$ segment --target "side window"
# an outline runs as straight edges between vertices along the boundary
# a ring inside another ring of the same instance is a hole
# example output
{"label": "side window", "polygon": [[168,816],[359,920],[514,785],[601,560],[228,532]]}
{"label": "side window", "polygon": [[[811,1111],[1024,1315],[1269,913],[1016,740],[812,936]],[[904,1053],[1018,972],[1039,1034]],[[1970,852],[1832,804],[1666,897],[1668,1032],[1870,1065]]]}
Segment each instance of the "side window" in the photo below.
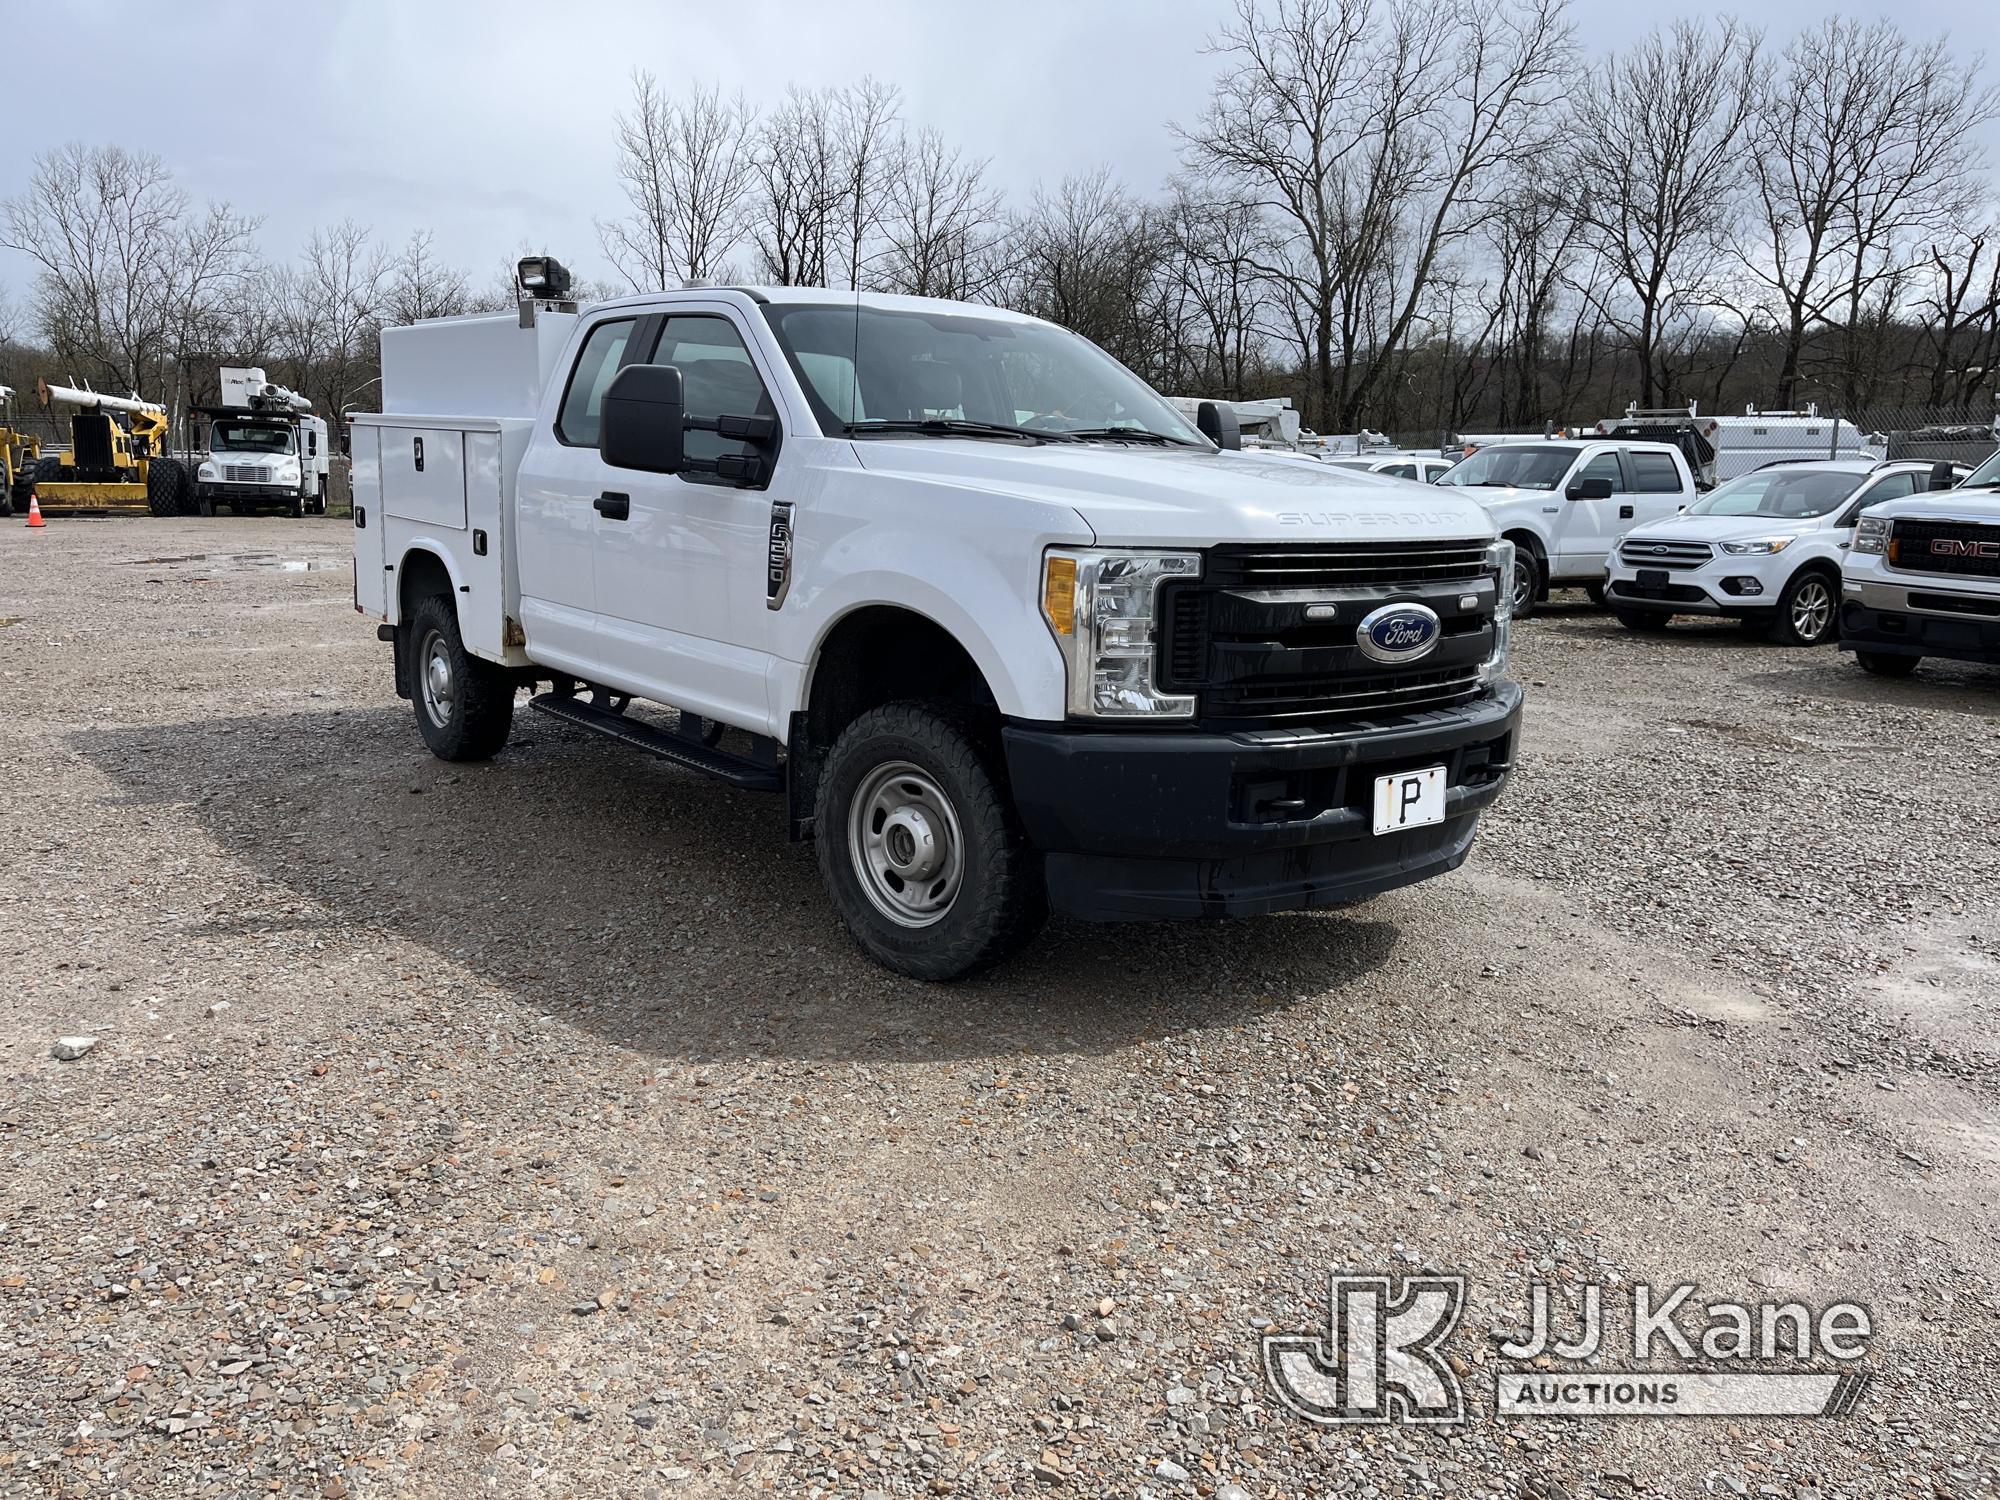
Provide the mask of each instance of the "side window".
{"label": "side window", "polygon": [[1600,478],[1609,480],[1613,494],[1625,493],[1626,488],[1617,453],[1607,452],[1598,455],[1587,462],[1574,476],[1575,481]]}
{"label": "side window", "polygon": [[1671,454],[1650,452],[1635,452],[1630,455],[1634,466],[1635,486],[1637,493],[1652,494],[1678,493],[1683,488],[1679,468]]}
{"label": "side window", "polygon": [[1411,479],[1416,477],[1414,465],[1406,463],[1388,465],[1379,471],[1390,476]]}
{"label": "side window", "polygon": [[[702,314],[670,316],[665,322],[651,363],[676,366],[683,375],[686,414],[691,417],[774,415],[774,408],[738,331],[726,317]],[[685,438],[685,452],[692,458],[713,459],[724,454],[740,454],[752,451],[748,444],[709,432],[689,431]]]}
{"label": "side window", "polygon": [[625,319],[597,324],[587,337],[572,372],[556,422],[556,436],[567,445],[595,448],[599,442],[603,394],[621,367],[636,321]]}
{"label": "side window", "polygon": [[1875,505],[1891,500],[1903,498],[1917,493],[1919,476],[1905,472],[1890,476],[1869,487],[1840,520],[1842,526],[1856,525],[1862,512]]}
{"label": "side window", "polygon": [[307,453],[309,457],[316,457],[318,452],[317,437],[317,430],[308,428],[307,433]]}

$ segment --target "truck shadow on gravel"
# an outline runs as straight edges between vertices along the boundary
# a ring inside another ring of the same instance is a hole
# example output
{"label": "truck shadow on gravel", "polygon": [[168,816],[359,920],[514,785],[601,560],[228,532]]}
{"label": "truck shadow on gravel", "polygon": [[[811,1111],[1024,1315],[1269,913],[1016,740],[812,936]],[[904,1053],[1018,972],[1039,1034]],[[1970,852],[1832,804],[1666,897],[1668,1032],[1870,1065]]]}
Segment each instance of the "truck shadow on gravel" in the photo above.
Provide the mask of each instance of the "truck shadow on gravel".
{"label": "truck shadow on gravel", "polygon": [[923,985],[882,971],[854,949],[823,894],[810,848],[786,842],[781,797],[741,791],[639,756],[522,710],[507,749],[490,764],[446,765],[421,750],[405,706],[79,731],[67,743],[122,790],[122,804],[148,810],[149,838],[171,841],[182,821],[275,890],[248,898],[239,890],[186,892],[192,932],[216,942],[313,927],[330,943],[368,943],[377,931],[421,945],[519,999],[520,1004],[644,1053],[700,1061],[766,1057],[881,1060],[1114,1051],[1142,1039],[1226,1024],[1362,979],[1390,958],[1399,931],[1377,911],[1293,915],[1248,922],[1105,925],[1054,922],[1024,955],[995,973],[952,986]]}

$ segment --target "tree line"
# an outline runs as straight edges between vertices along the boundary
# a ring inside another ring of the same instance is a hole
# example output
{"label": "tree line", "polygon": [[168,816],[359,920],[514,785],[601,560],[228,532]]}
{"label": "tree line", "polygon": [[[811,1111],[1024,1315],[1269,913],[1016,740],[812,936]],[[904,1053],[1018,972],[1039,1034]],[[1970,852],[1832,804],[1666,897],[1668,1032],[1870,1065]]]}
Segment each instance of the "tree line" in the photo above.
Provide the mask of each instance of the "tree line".
{"label": "tree line", "polygon": [[[673,91],[642,69],[611,130],[623,210],[595,225],[608,275],[588,296],[705,283],[820,285],[996,302],[1083,332],[1166,392],[1231,398],[1290,395],[1319,431],[1457,432],[1595,419],[1624,408],[1701,401],[1704,410],[1825,404],[1849,412],[1890,403],[1980,409],[2000,372],[2000,199],[1978,139],[2000,116],[1982,59],[1882,22],[1832,16],[1780,42],[1731,20],[1669,22],[1624,51],[1593,57],[1579,43],[1564,0],[1238,0],[1208,44],[1217,72],[1202,107],[1170,126],[1181,169],[1158,187],[1136,188],[1107,166],[1007,199],[988,160],[907,117],[899,89],[871,78],[754,103],[709,86]],[[0,341],[34,342],[59,369],[178,403],[210,396],[216,362],[256,362],[330,411],[371,405],[381,325],[512,304],[506,271],[482,279],[440,261],[426,232],[389,246],[353,222],[324,227],[289,261],[262,256],[258,220],[227,204],[195,204],[155,156],[73,144],[39,157],[28,191],[0,206],[0,242],[31,257],[38,275],[24,308],[0,302]]]}

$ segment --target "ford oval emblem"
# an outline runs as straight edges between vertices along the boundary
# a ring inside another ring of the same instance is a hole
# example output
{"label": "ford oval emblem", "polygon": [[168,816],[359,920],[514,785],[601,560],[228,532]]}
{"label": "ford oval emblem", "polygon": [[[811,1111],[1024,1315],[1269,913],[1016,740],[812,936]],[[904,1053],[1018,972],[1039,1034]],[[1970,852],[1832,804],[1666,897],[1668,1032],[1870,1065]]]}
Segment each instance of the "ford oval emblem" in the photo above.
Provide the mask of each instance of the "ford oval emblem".
{"label": "ford oval emblem", "polygon": [[1434,649],[1441,635],[1441,621],[1434,611],[1420,604],[1399,603],[1379,607],[1364,617],[1357,627],[1357,645],[1362,654],[1378,662],[1395,665],[1409,663],[1422,658]]}

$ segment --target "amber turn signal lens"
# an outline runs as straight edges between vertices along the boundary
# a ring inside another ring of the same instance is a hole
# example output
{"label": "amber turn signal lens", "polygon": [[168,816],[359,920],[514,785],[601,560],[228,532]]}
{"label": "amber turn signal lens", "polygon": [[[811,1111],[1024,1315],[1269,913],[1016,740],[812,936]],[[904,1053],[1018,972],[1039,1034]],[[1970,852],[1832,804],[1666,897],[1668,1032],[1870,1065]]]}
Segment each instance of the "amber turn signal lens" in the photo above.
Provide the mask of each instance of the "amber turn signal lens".
{"label": "amber turn signal lens", "polygon": [[1058,635],[1067,636],[1074,634],[1077,575],[1077,561],[1071,557],[1048,557],[1045,563],[1043,609],[1052,628]]}

